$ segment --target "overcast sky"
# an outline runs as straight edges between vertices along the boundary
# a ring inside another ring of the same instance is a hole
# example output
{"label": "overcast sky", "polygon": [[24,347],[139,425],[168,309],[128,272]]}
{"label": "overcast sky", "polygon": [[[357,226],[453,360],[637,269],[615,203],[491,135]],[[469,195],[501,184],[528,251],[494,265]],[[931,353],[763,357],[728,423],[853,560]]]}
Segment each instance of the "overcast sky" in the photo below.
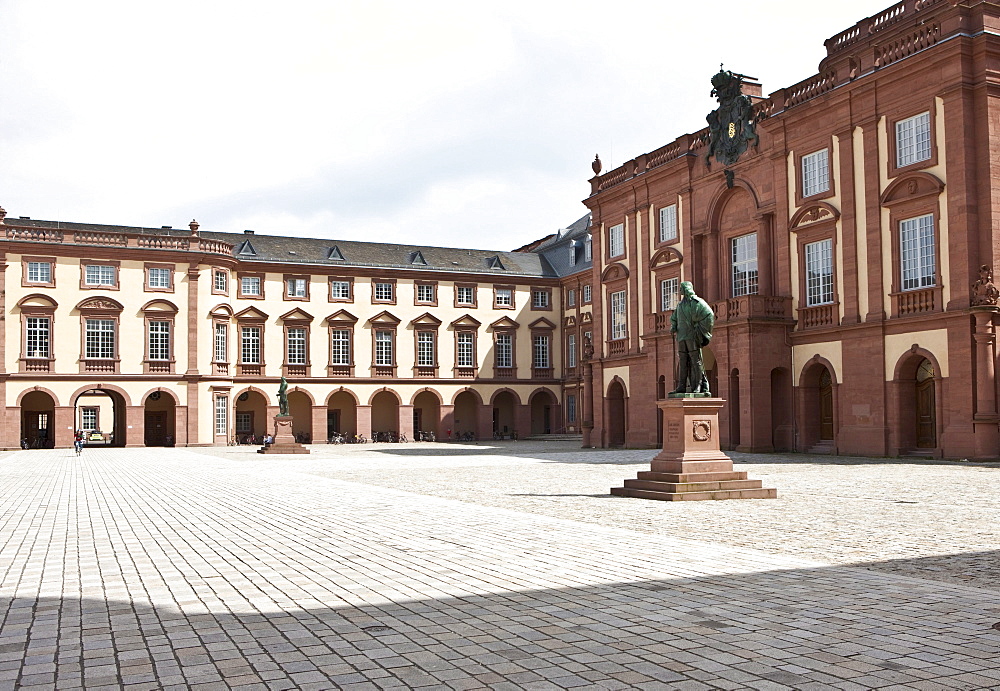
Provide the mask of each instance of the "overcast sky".
{"label": "overcast sky", "polygon": [[209,230],[500,249],[511,249],[566,226],[585,214],[592,160],[599,152],[606,170],[705,126],[705,115],[716,106],[709,81],[720,66],[760,78],[766,94],[815,74],[825,39],[892,3],[849,0],[827,3],[775,0],[698,2],[460,2],[222,1],[0,0],[0,203],[10,216],[123,225],[184,227],[194,217]]}

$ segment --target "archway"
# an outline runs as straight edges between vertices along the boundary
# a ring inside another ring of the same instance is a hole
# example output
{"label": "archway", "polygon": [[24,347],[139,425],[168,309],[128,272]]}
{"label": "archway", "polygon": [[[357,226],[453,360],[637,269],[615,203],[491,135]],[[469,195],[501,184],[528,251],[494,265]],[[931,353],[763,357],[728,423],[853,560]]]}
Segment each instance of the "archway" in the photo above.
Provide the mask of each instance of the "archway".
{"label": "archway", "polygon": [[235,431],[238,443],[245,444],[261,444],[267,431],[267,400],[261,392],[254,390],[249,390],[241,393],[236,397],[235,408]]}
{"label": "archway", "polygon": [[607,392],[608,427],[608,445],[614,447],[621,447],[625,445],[626,420],[625,389],[621,381],[616,379],[610,385]]}
{"label": "archway", "polygon": [[478,437],[479,431],[479,414],[480,402],[476,394],[471,391],[463,391],[456,396],[454,400],[454,406],[455,434],[458,435],[467,432],[471,433],[474,437]]}
{"label": "archway", "polygon": [[125,420],[126,414],[126,402],[120,393],[106,388],[85,389],[77,395],[74,402],[75,410],[74,414],[75,428],[85,432],[85,442],[87,446],[109,446],[122,447],[126,445],[127,428]]}
{"label": "archway", "polygon": [[350,392],[341,390],[331,395],[327,403],[327,439],[332,438],[334,432],[353,437],[357,432],[357,402]]}
{"label": "archway", "polygon": [[39,390],[27,392],[20,401],[21,415],[21,436],[22,446],[29,448],[54,448],[54,435],[55,401],[48,392]]}
{"label": "archway", "polygon": [[432,432],[438,438],[442,438],[440,427],[440,399],[433,391],[422,391],[413,398],[413,427],[415,439],[417,431],[426,432]]}
{"label": "archway", "polygon": [[501,391],[494,396],[492,404],[493,406],[493,425],[494,435],[501,435],[505,437],[516,431],[515,422],[515,413],[517,402],[513,394],[508,391]]}
{"label": "archway", "polygon": [[371,398],[371,421],[372,433],[379,432],[388,432],[399,433],[399,416],[398,412],[399,400],[393,392],[387,391],[380,391]]}
{"label": "archway", "polygon": [[896,434],[896,442],[893,448],[896,454],[915,453],[926,454],[938,448],[939,433],[938,426],[942,411],[938,411],[942,381],[940,366],[932,353],[915,345],[897,361],[892,384],[893,407],[895,415],[892,425]]}
{"label": "archway", "polygon": [[556,407],[557,402],[553,394],[547,390],[536,391],[530,401],[531,429],[531,435],[550,434],[553,432],[553,412]]}
{"label": "archway", "polygon": [[833,371],[824,360],[815,359],[803,369],[800,379],[799,391],[801,414],[799,428],[800,433],[799,450],[820,453],[831,453],[835,450],[836,428],[837,424],[835,391],[836,383]]}
{"label": "archway", "polygon": [[159,447],[174,446],[176,438],[176,401],[170,393],[158,390],[150,393],[144,400],[144,446],[154,446]]}
{"label": "archway", "polygon": [[915,379],[915,408],[916,448],[921,449],[932,449],[937,447],[936,420],[935,372],[933,364],[924,357],[917,368]]}
{"label": "archway", "polygon": [[298,443],[312,443],[312,401],[309,395],[303,391],[293,391],[287,392],[289,413],[292,417],[292,430]]}

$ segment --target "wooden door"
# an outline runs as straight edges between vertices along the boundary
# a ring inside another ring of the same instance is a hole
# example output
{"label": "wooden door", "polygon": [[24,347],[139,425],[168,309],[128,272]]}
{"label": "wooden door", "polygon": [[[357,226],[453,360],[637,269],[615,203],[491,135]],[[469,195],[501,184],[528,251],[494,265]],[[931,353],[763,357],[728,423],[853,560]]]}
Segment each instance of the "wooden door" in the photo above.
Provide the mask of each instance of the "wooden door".
{"label": "wooden door", "polygon": [[936,448],[936,421],[934,375],[933,366],[926,358],[918,369],[916,389],[917,441],[917,448]]}
{"label": "wooden door", "polygon": [[823,373],[820,378],[820,433],[819,437],[820,441],[833,441],[834,437],[833,392],[832,379],[828,370],[824,369]]}
{"label": "wooden door", "polygon": [[167,434],[167,415],[166,411],[145,411],[144,424],[145,446],[165,446]]}

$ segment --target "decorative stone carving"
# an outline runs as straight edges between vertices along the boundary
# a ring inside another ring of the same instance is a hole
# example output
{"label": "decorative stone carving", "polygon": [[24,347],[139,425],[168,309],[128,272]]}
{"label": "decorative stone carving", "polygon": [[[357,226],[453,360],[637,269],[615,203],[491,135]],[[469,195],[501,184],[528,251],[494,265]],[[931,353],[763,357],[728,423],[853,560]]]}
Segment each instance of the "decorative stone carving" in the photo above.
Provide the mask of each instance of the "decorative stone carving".
{"label": "decorative stone carving", "polygon": [[592,163],[592,168],[595,175],[600,175],[602,168],[602,163],[599,157],[599,155],[595,154],[595,159]]}
{"label": "decorative stone carving", "polygon": [[703,442],[711,439],[711,420],[695,420],[693,423],[693,437],[695,441]]}
{"label": "decorative stone carving", "polygon": [[593,345],[591,335],[584,335],[583,352],[583,360],[588,361],[592,359],[594,355],[595,350]]}
{"label": "decorative stone carving", "polygon": [[994,285],[993,280],[992,270],[989,266],[984,264],[979,271],[979,279],[972,284],[970,301],[972,306],[996,306],[1000,297],[1000,290]]}
{"label": "decorative stone carving", "polygon": [[759,138],[755,130],[752,102],[748,96],[742,94],[743,76],[727,70],[722,70],[720,65],[720,71],[711,79],[713,87],[710,95],[717,98],[720,106],[706,117],[709,124],[709,147],[705,157],[706,165],[710,166],[712,156],[725,167],[735,163],[741,154],[745,152],[750,144],[757,146]]}

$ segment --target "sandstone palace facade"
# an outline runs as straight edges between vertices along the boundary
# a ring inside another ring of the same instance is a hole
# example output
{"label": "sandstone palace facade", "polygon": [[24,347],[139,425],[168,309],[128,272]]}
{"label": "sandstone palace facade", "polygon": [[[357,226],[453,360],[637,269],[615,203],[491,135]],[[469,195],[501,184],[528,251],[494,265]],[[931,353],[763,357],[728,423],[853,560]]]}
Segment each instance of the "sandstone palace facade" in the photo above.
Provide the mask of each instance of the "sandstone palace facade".
{"label": "sandstone palace facade", "polygon": [[668,329],[680,282],[689,280],[716,311],[716,334],[705,354],[713,393],[727,400],[720,423],[723,449],[990,458],[1000,456],[996,375],[997,290],[992,283],[1000,218],[1000,85],[1000,5],[978,0],[905,0],[829,38],[817,75],[766,96],[753,79],[722,71],[714,77],[709,128],[685,135],[606,173],[596,160],[586,216],[562,231],[516,251],[503,252],[207,232],[198,228],[130,228],[6,218],[2,225],[0,289],[0,396],[6,403],[0,446],[69,444],[77,427],[119,445],[219,444],[262,437],[277,410],[277,382],[286,375],[295,430],[302,440],[323,441],[332,433],[433,431],[437,437],[580,433],[586,446],[659,446],[663,437],[656,402],[674,388],[674,343]]}

